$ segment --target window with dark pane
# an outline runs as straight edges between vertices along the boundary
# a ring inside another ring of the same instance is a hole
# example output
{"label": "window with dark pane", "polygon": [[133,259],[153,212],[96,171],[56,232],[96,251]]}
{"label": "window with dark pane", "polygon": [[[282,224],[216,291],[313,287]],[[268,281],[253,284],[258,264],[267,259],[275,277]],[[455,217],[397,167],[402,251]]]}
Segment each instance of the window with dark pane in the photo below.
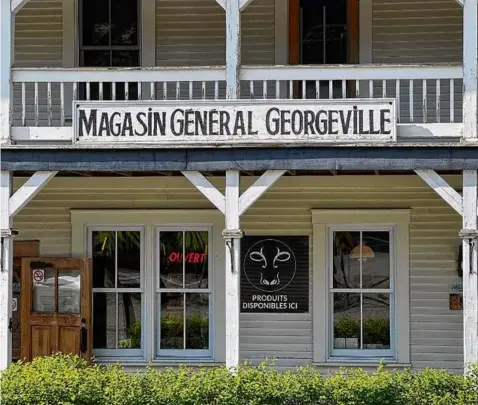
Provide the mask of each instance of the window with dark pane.
{"label": "window with dark pane", "polygon": [[369,350],[391,350],[391,302],[393,298],[393,293],[391,281],[392,268],[391,253],[391,232],[387,230],[359,230],[351,229],[332,232],[332,254],[331,295],[333,326],[333,341],[332,348],[336,350],[359,350],[365,352]]}
{"label": "window with dark pane", "polygon": [[209,260],[209,231],[180,229],[160,231],[158,239],[159,261],[159,273],[157,291],[157,297],[160,309],[158,351],[169,350],[178,350],[207,351],[210,347],[209,339],[210,331],[210,302],[211,298]]}
{"label": "window with dark pane", "polygon": [[142,285],[141,281],[142,263],[142,234],[140,230],[122,230],[106,229],[91,231],[93,266],[93,342],[95,349],[141,349]]}
{"label": "window with dark pane", "polygon": [[[135,67],[140,65],[140,52],[138,31],[139,27],[139,0],[80,0],[80,65],[86,67]],[[92,82],[90,83],[80,83],[79,90],[79,98],[83,100],[87,99],[94,100],[115,100],[138,99],[138,83],[104,83]]]}

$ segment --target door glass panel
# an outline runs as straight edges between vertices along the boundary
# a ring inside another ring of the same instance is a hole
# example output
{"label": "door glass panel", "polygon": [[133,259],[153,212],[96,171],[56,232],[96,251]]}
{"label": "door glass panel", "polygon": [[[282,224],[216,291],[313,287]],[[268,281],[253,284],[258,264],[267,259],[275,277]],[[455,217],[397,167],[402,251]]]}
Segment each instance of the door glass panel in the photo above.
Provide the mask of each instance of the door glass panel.
{"label": "door glass panel", "polygon": [[32,267],[33,302],[33,312],[55,312],[55,272],[54,268],[50,266],[40,267]]}
{"label": "door glass panel", "polygon": [[160,233],[160,288],[183,288],[183,231],[165,231]]}
{"label": "door glass panel", "polygon": [[139,231],[118,231],[117,234],[117,288],[140,288],[141,250],[141,235]]}
{"label": "door glass panel", "polygon": [[209,294],[204,294],[186,293],[186,349],[209,349]]}
{"label": "door glass panel", "polygon": [[176,293],[161,293],[161,326],[160,335],[161,343],[160,345],[161,349],[184,349],[184,294]]}
{"label": "door glass panel", "polygon": [[116,349],[116,293],[94,293],[93,296],[93,345],[94,348],[99,348]]}
{"label": "door glass panel", "polygon": [[185,253],[184,257],[185,267],[185,288],[208,288],[208,231],[186,231],[184,236],[185,240]]}
{"label": "door glass panel", "polygon": [[63,313],[80,314],[80,298],[81,276],[80,270],[58,270],[58,312]]}
{"label": "door glass panel", "polygon": [[354,249],[360,242],[360,232],[354,231],[335,231],[333,238],[333,288],[360,288],[360,255],[358,258]]}
{"label": "door glass panel", "polygon": [[372,232],[368,231],[363,233],[362,238],[363,253],[362,266],[362,288],[390,288],[390,234],[388,231],[384,232]]}
{"label": "door glass panel", "polygon": [[141,348],[141,293],[118,293],[118,348],[122,349]]}
{"label": "door glass panel", "polygon": [[115,287],[115,231],[95,231],[92,233],[93,245],[93,288],[110,288]]}

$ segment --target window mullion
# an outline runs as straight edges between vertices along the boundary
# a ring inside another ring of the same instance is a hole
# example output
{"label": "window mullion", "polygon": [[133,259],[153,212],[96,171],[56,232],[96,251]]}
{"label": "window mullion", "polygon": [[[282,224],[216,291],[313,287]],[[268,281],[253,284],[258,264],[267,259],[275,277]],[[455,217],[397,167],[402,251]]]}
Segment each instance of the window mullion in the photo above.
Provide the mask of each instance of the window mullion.
{"label": "window mullion", "polygon": [[183,349],[186,350],[186,323],[187,325],[186,318],[186,293],[184,293],[183,296]]}
{"label": "window mullion", "polygon": [[118,309],[119,303],[119,293],[117,292],[115,292],[115,300],[116,300],[115,304],[116,314],[115,312],[116,319],[115,338],[115,348],[118,349],[119,333],[119,307]]}

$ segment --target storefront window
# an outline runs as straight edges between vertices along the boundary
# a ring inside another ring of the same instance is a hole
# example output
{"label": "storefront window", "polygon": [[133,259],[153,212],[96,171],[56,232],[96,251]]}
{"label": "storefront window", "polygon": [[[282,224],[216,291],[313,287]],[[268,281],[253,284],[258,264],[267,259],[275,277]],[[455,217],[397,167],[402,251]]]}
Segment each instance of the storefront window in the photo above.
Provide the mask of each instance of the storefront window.
{"label": "storefront window", "polygon": [[91,243],[93,263],[93,346],[97,355],[138,355],[142,349],[141,332],[143,288],[141,283],[143,239],[141,229],[93,229],[91,233]]}
{"label": "storefront window", "polygon": [[358,357],[379,356],[387,357],[391,355],[392,341],[393,297],[391,241],[391,229],[334,229],[331,233],[331,247],[332,251],[330,267],[331,271],[330,290],[332,337],[331,347],[333,356],[354,356]]}
{"label": "storefront window", "polygon": [[210,317],[211,297],[209,261],[209,231],[201,229],[158,230],[159,267],[158,271],[157,300],[159,311],[159,338],[157,344],[158,355],[164,354],[193,355],[207,355],[210,348]]}

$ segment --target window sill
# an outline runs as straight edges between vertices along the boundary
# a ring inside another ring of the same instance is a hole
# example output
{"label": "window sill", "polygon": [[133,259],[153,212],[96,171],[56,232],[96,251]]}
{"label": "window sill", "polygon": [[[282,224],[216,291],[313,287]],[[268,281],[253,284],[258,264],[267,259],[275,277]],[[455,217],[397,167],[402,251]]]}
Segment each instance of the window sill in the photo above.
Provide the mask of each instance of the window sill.
{"label": "window sill", "polygon": [[220,363],[210,359],[202,359],[198,358],[194,359],[157,359],[149,361],[143,359],[135,358],[128,359],[122,358],[97,358],[93,360],[95,364],[106,365],[118,364],[127,367],[145,367],[149,366],[156,367],[176,367],[180,365],[186,365],[192,367],[199,367],[203,366],[208,367],[217,367],[224,366],[226,363]]}
{"label": "window sill", "polygon": [[[356,361],[352,360],[332,359],[325,362],[317,362],[313,363],[313,366],[322,367],[345,367],[349,368],[356,367],[371,367],[376,368],[381,364],[380,360],[374,359],[369,360],[361,359]],[[389,361],[385,360],[383,364],[386,368],[404,368],[411,367],[411,363],[400,363],[396,361],[392,360]]]}

